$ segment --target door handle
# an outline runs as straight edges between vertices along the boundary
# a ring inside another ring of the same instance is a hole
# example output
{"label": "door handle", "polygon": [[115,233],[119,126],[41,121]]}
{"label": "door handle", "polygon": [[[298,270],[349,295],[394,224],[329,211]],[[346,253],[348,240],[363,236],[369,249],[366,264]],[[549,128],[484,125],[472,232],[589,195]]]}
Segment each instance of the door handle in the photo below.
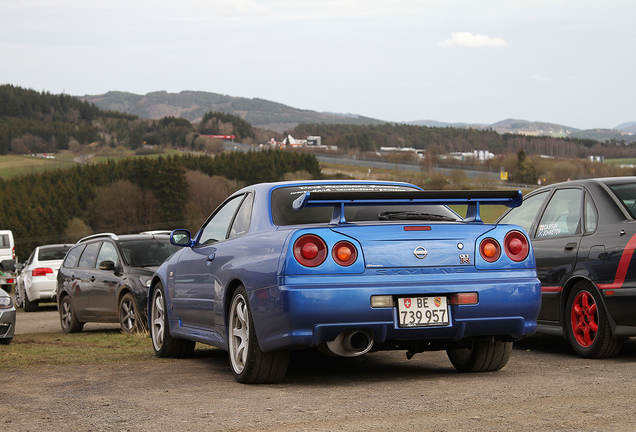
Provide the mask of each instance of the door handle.
{"label": "door handle", "polygon": [[565,245],[564,252],[572,252],[575,248],[577,245],[577,243],[576,242],[572,242]]}

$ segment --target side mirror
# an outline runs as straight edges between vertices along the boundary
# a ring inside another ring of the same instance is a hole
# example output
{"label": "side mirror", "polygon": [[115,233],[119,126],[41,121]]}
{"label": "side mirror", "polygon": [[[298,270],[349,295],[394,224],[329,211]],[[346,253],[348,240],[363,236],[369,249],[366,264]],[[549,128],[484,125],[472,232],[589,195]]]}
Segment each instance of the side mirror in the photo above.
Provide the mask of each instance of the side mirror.
{"label": "side mirror", "polygon": [[115,269],[115,264],[113,261],[107,260],[99,263],[99,269],[101,270],[110,271],[114,271]]}
{"label": "side mirror", "polygon": [[170,236],[170,242],[174,245],[184,247],[191,246],[191,234],[189,230],[183,229],[173,230]]}

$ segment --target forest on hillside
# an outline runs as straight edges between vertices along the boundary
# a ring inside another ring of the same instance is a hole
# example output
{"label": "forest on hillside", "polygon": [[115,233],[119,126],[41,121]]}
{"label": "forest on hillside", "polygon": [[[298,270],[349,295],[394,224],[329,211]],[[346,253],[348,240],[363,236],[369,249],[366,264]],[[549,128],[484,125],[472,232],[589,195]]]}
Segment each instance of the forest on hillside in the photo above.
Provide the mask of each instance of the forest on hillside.
{"label": "forest on hillside", "polygon": [[322,137],[322,144],[328,146],[336,146],[340,149],[358,152],[375,152],[381,147],[408,147],[418,149],[426,149],[428,153],[435,155],[456,152],[471,152],[477,150],[487,150],[496,155],[515,154],[522,148],[529,155],[543,155],[562,158],[585,158],[591,155],[603,156],[607,158],[619,158],[636,157],[636,142],[629,144],[621,140],[610,140],[602,142],[590,139],[566,138],[557,138],[546,136],[529,136],[518,134],[500,134],[492,130],[464,128],[415,126],[411,125],[386,123],[381,125],[370,125],[364,126],[354,125],[300,124],[290,133],[295,137],[303,137],[317,135]]}
{"label": "forest on hillside", "polygon": [[[145,119],[115,111],[103,111],[93,104],[65,94],[55,95],[3,84],[0,88],[0,154],[13,153],[17,154],[51,152],[68,149],[76,153],[108,153],[109,149],[122,148],[143,151],[143,147],[176,148],[217,153],[223,150],[221,142],[215,142],[202,135],[234,135],[236,141],[251,144],[266,143],[270,138],[281,139],[281,134],[253,127],[244,111],[238,110],[234,113],[210,111],[203,114],[202,120],[196,124],[179,117],[164,117],[158,120]],[[299,125],[289,132],[296,138],[305,138],[311,135],[321,136],[323,145],[337,146],[341,153],[375,152],[382,147],[409,147],[426,150],[429,155],[485,150],[498,155],[515,154],[522,148],[528,156],[541,155],[563,158],[584,158],[591,155],[613,158],[636,157],[636,142],[629,143],[618,139],[597,140],[582,138],[558,138],[547,136],[528,136],[520,134],[500,134],[493,130],[445,127],[431,127],[391,123],[377,124],[338,124],[314,123]],[[265,101],[247,100],[243,103],[265,105]],[[288,122],[285,112],[280,111],[280,123]]]}
{"label": "forest on hillside", "polygon": [[135,116],[114,111],[103,111],[92,104],[64,94],[58,95],[26,89],[10,85],[1,85],[0,90],[0,154],[50,153],[66,150],[78,152],[90,144],[97,146],[90,151],[98,151],[100,147],[113,149],[119,147],[136,150],[146,146],[152,146],[206,150],[206,146],[211,147],[210,139],[201,138],[202,134],[220,134],[235,135],[239,141],[253,138],[254,134],[251,125],[239,117],[223,113],[208,112],[204,116],[204,120],[195,126],[185,118],[167,117],[157,120],[142,119]]}
{"label": "forest on hillside", "polygon": [[75,242],[82,237],[97,232],[132,233],[148,230],[185,227],[195,231],[215,208],[230,194],[244,185],[281,180],[295,174],[307,178],[321,179],[320,167],[314,155],[271,150],[262,152],[230,153],[215,156],[191,155],[150,158],[131,158],[94,165],[80,165],[70,168],[0,180],[0,228],[12,230],[16,241],[16,254],[24,260],[35,246],[54,243]]}

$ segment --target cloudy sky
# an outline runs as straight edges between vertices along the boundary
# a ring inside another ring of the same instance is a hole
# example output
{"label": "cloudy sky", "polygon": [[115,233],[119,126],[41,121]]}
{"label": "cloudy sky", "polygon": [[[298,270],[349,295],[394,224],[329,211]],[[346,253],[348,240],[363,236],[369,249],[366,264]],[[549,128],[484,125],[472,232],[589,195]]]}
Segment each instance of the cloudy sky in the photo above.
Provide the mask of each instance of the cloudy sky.
{"label": "cloudy sky", "polygon": [[261,98],[304,109],[362,115],[394,122],[424,120],[489,124],[508,118],[550,122],[583,129],[610,128],[636,119],[636,2],[630,0],[209,0],[1,0],[0,5],[0,82],[55,94],[94,95],[118,90],[140,94],[163,90],[177,93],[184,90],[205,91],[249,98]]}

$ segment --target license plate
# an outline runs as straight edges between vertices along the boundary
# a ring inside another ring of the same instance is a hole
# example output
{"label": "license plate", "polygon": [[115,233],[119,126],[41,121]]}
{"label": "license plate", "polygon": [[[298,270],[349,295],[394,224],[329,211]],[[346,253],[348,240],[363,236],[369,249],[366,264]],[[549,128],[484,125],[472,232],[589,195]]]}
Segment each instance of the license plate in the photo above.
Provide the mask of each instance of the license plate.
{"label": "license plate", "polygon": [[413,298],[398,298],[399,327],[405,327],[445,326],[450,324],[446,297],[415,297]]}

